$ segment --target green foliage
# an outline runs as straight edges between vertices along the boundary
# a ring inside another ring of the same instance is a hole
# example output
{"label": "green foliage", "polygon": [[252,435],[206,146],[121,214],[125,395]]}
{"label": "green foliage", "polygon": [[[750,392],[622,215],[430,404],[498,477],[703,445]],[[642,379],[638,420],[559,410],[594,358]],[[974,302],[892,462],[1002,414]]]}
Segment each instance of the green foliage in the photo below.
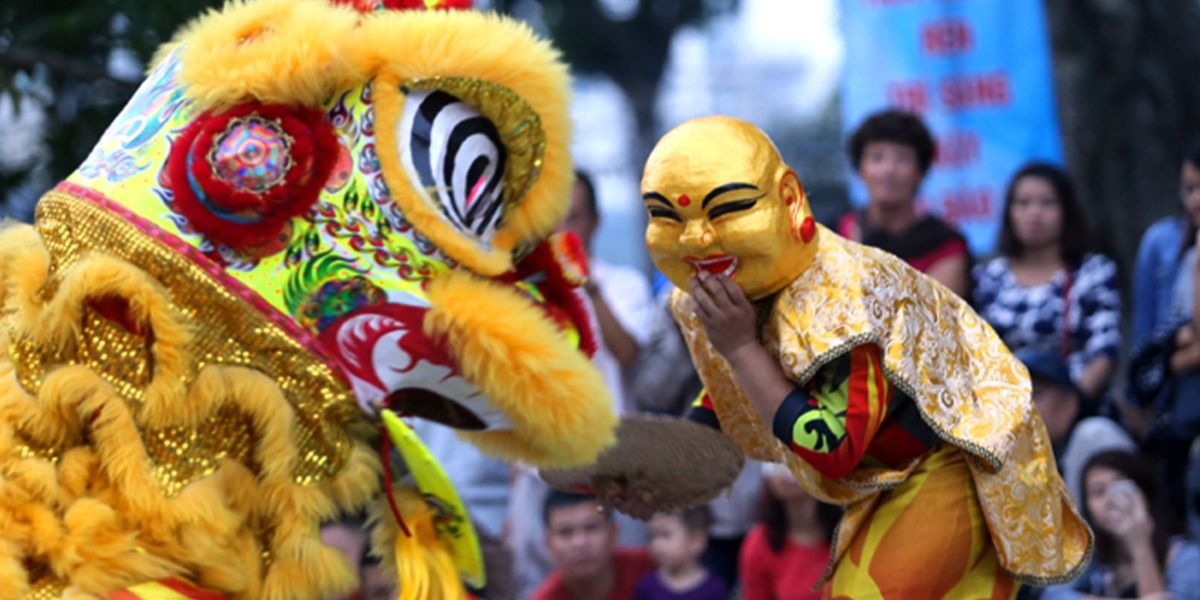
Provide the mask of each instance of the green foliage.
{"label": "green foliage", "polygon": [[603,0],[497,0],[496,7],[523,17],[521,8],[538,6],[549,35],[562,50],[567,61],[576,73],[606,75],[622,88],[633,103],[639,127],[644,132],[653,132],[653,108],[658,86],[667,63],[672,37],[677,29],[738,7],[738,0],[630,0],[636,7],[627,14],[615,15],[605,9]]}
{"label": "green foliage", "polygon": [[[16,98],[26,94],[40,95],[42,100],[48,100],[46,137],[50,159],[49,170],[52,181],[63,178],[84,159],[100,135],[135,91],[141,75],[123,78],[114,77],[107,67],[113,49],[125,49],[144,67],[159,45],[168,40],[178,27],[216,2],[200,0],[105,0],[94,2],[81,2],[77,0],[8,0],[0,5],[0,94],[8,94]],[[0,199],[23,180],[27,173],[0,174]]]}

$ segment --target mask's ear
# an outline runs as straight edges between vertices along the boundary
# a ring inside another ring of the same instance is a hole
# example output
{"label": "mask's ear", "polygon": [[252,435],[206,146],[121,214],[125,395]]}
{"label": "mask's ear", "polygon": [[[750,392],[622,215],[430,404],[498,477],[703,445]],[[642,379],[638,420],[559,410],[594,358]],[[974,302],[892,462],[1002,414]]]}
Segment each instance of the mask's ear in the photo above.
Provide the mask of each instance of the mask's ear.
{"label": "mask's ear", "polygon": [[816,231],[816,224],[809,207],[806,195],[802,184],[793,170],[789,169],[781,176],[779,184],[779,196],[784,203],[788,212],[791,232],[793,240],[807,244],[813,241]]}

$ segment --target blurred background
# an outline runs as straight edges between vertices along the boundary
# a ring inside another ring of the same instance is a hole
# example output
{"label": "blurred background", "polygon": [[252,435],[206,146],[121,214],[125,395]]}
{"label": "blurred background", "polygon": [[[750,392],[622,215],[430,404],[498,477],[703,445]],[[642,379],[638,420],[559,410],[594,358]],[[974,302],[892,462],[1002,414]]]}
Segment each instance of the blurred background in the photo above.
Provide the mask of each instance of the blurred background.
{"label": "blurred background", "polygon": [[[924,35],[904,12],[964,13],[990,2],[879,0],[477,0],[476,7],[513,14],[557,42],[576,75],[575,148],[578,164],[595,175],[603,218],[596,250],[611,261],[649,268],[640,240],[641,211],[636,192],[640,167],[653,142],[670,127],[690,117],[718,112],[749,118],[769,132],[804,181],[820,218],[828,223],[848,207],[855,192],[844,149],[844,132],[853,128],[845,102],[870,102],[846,97],[860,80],[881,89],[893,81],[922,76],[922,66],[888,61],[895,42]],[[1078,0],[1066,2],[1006,1],[995,18],[973,15],[975,53],[1004,52],[987,60],[1014,73],[1011,93],[1016,100],[1048,91],[1052,144],[1059,144],[1103,251],[1129,268],[1141,232],[1155,219],[1178,208],[1178,159],[1200,126],[1200,3],[1196,0]],[[57,0],[7,0],[0,9],[0,197],[6,217],[28,221],[38,196],[78,165],[136,87],[154,50],[189,18],[219,3],[202,1],[111,0],[88,2]],[[1032,85],[1018,73],[1027,64],[1050,64],[1043,92],[1021,88]],[[963,225],[975,254],[988,254],[994,231]],[[982,127],[984,148],[1008,128],[1023,126],[1019,116],[1007,116],[1007,127]],[[942,200],[925,204],[953,221],[975,218],[971,210],[946,211]],[[1044,31],[1031,30],[1010,17],[1033,10]],[[945,145],[936,107],[927,107],[927,118]],[[991,173],[999,181],[1012,173]],[[988,42],[995,35],[1009,42]]]}
{"label": "blurred background", "polygon": [[[1190,519],[1192,537],[1200,536],[1200,303],[1191,292],[1200,289],[1200,144],[1200,66],[1200,0],[476,0],[477,8],[510,14],[556,42],[574,74],[572,153],[595,183],[599,221],[591,245],[595,304],[603,343],[596,360],[621,411],[681,414],[694,400],[700,384],[664,303],[662,277],[655,278],[643,242],[645,217],[639,192],[640,169],[658,137],[686,119],[718,112],[748,119],[766,130],[805,185],[818,220],[832,226],[850,214],[870,226],[867,191],[847,153],[847,140],[869,114],[893,106],[920,114],[940,148],[928,173],[909,174],[920,190],[901,202],[952,224],[933,239],[908,210],[908,263],[942,261],[959,286],[938,279],[970,300],[1033,374],[1033,401],[1049,427],[1059,464],[1080,503],[1089,459],[1104,450],[1145,451],[1134,464],[1159,464],[1160,481],[1141,490],[1149,507],[1157,494],[1171,501],[1169,510],[1150,509],[1162,532],[1180,532],[1168,516]],[[199,0],[5,0],[0,6],[0,204],[7,219],[31,221],[38,197],[77,168],[137,87],[154,53],[183,23],[219,3]],[[734,588],[759,570],[790,574],[795,569],[762,562],[767,535],[806,528],[815,542],[803,564],[823,566],[832,520],[786,476],[749,463],[731,492],[711,504],[714,519],[702,562]],[[491,589],[491,598],[530,598],[554,569],[567,572],[553,544],[550,492],[534,474],[466,453],[456,441],[449,451],[459,491],[511,559],[512,594]],[[1051,191],[1052,233],[1013,226],[1016,248],[994,258],[1010,180],[1031,159],[1065,167],[1078,201],[1056,184],[1055,167],[1024,178]],[[1200,545],[1185,564],[1167,565],[1166,583],[1178,599],[1200,596],[1200,586],[1170,573],[1200,574]],[[621,545],[639,547],[649,539],[646,527],[622,522]],[[362,559],[361,522],[331,524],[352,533],[351,560]],[[1081,248],[1067,243],[1089,221],[1092,239]],[[1142,367],[1161,383],[1144,390],[1124,383],[1142,380]],[[364,591],[379,565],[363,560]],[[746,585],[743,599],[771,598]],[[1129,564],[1101,564],[1113,572],[1133,572]],[[785,512],[810,515],[796,523],[778,516]],[[589,237],[596,221],[586,214],[581,221]],[[878,135],[869,145],[897,141]],[[903,139],[914,158],[919,145]]]}

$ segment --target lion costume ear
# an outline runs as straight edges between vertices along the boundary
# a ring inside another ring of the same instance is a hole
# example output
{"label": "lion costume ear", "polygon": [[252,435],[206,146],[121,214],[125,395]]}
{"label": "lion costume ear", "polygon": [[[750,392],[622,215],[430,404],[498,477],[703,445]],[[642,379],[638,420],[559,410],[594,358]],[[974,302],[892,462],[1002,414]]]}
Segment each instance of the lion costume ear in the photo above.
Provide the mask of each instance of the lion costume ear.
{"label": "lion costume ear", "polygon": [[187,95],[201,111],[220,112],[247,102],[319,108],[335,90],[352,85],[363,78],[346,55],[346,48],[362,16],[349,6],[336,6],[325,0],[256,0],[234,2],[219,10],[210,11],[181,30],[171,43],[160,49],[156,63],[166,60],[172,52],[177,52],[180,63],[179,80],[184,84]]}

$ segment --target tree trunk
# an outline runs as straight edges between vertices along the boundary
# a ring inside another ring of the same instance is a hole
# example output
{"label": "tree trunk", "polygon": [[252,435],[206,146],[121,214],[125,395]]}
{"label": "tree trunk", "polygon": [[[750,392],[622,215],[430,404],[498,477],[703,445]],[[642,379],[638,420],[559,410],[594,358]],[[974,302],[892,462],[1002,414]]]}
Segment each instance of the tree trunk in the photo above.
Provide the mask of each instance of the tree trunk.
{"label": "tree trunk", "polygon": [[1195,0],[1047,0],[1046,6],[1054,54],[1055,75],[1065,155],[1099,249],[1119,260],[1126,280],[1130,279],[1140,235],[1154,220],[1180,211],[1179,174],[1182,154],[1193,140],[1200,139],[1200,20],[1200,4]]}

